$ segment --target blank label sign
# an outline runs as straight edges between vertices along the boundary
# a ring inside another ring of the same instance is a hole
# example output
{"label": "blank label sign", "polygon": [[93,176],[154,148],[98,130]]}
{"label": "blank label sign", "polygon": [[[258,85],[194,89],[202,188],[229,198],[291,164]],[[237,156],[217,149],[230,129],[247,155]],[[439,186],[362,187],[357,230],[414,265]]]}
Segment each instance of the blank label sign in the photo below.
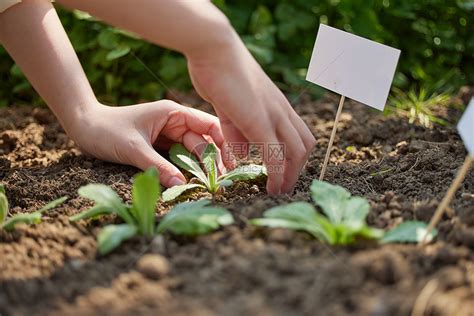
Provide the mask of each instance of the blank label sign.
{"label": "blank label sign", "polygon": [[458,129],[459,133],[463,140],[466,147],[470,154],[474,156],[474,98],[473,98],[464,113],[458,125]]}
{"label": "blank label sign", "polygon": [[388,96],[400,54],[400,50],[368,40],[364,38],[321,24],[318,33],[306,79],[311,82],[377,109],[383,110]]}

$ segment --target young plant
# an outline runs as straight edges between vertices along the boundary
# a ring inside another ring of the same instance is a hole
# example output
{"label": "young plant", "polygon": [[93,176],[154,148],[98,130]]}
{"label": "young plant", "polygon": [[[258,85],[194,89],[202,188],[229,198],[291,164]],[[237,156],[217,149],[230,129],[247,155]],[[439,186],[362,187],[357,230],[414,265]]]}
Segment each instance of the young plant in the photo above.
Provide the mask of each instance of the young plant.
{"label": "young plant", "polygon": [[342,245],[353,244],[359,239],[367,239],[382,240],[382,242],[415,242],[422,237],[423,228],[427,224],[420,222],[411,222],[405,225],[400,225],[393,230],[387,233],[385,238],[382,230],[369,227],[365,222],[370,209],[368,201],[361,197],[353,197],[345,188],[320,181],[314,180],[311,186],[311,193],[314,203],[321,208],[324,215],[318,213],[312,204],[305,202],[297,202],[275,207],[266,211],[263,218],[250,220],[252,224],[260,226],[277,227],[306,231],[321,241],[334,245]]}
{"label": "young plant", "polygon": [[98,249],[100,254],[106,254],[116,248],[124,241],[136,235],[151,236],[155,233],[155,216],[156,204],[160,196],[160,187],[158,173],[155,168],[151,168],[135,176],[132,189],[132,205],[125,204],[121,198],[108,186],[101,184],[89,184],[80,188],[78,192],[83,197],[93,200],[96,204],[91,208],[70,218],[71,222],[89,218],[96,218],[105,214],[116,214],[126,223],[117,225],[109,225],[103,228],[98,236]]}
{"label": "young plant", "polygon": [[46,211],[55,208],[66,201],[68,197],[62,197],[51,202],[50,202],[38,210],[34,212],[25,214],[18,214],[7,219],[8,211],[9,208],[4,186],[0,185],[0,228],[5,230],[10,231],[14,230],[16,225],[22,223],[30,225],[40,223],[42,218],[42,214]]}
{"label": "young plant", "polygon": [[172,187],[163,192],[163,201],[171,201],[186,191],[195,188],[201,188],[206,190],[213,194],[217,193],[220,188],[232,185],[233,181],[242,180],[249,180],[254,179],[267,173],[263,166],[252,164],[238,167],[226,174],[218,176],[218,169],[217,164],[218,152],[216,146],[210,142],[205,148],[201,156],[201,160],[203,168],[195,156],[190,153],[182,144],[174,144],[171,148],[169,152],[170,159],[178,166],[194,175],[197,183],[189,183]]}

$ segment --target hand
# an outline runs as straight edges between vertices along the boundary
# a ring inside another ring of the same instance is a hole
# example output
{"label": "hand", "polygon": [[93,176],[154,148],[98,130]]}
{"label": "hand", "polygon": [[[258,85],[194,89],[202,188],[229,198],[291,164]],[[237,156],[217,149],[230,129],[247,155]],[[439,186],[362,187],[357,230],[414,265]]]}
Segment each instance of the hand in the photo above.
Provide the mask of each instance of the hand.
{"label": "hand", "polygon": [[[283,94],[266,75],[235,34],[235,41],[227,49],[221,49],[215,54],[210,53],[205,57],[195,57],[191,54],[187,56],[190,74],[195,87],[201,96],[213,105],[220,120],[222,130],[227,142],[265,143],[264,161],[268,170],[267,190],[269,194],[288,193],[292,191],[302,169],[316,143],[315,139],[303,121],[295,112]],[[285,152],[284,159],[278,159],[271,155],[268,144],[283,144]]]}
{"label": "hand", "polygon": [[[211,141],[224,151],[224,138],[217,118],[204,112],[182,106],[174,102],[165,100],[155,102],[123,107],[112,107],[99,104],[90,107],[88,111],[75,118],[73,124],[68,124],[67,133],[85,153],[107,161],[131,165],[141,169],[156,166],[160,173],[160,182],[167,187],[183,184],[186,180],[182,173],[172,164],[160,155],[154,147],[166,149],[173,143],[181,143],[190,151],[200,155],[203,145]],[[232,166],[233,162],[229,160],[223,162],[228,166]]]}

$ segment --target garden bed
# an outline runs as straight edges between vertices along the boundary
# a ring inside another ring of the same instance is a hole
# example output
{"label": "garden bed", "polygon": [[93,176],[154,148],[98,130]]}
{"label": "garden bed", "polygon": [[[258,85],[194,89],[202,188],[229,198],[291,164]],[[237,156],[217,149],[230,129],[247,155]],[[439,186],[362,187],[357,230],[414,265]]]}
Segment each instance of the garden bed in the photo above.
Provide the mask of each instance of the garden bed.
{"label": "garden bed", "polygon": [[[78,196],[76,189],[92,181],[111,185],[125,201],[130,199],[131,179],[138,169],[106,163],[81,155],[64,133],[50,112],[37,108],[6,108],[0,110],[0,179],[5,184],[12,214],[31,211],[64,194],[71,198],[56,210],[48,211],[43,223],[32,226],[19,226],[15,232],[0,231],[0,315],[110,315],[152,314],[197,315],[343,315],[409,315],[414,308],[430,315],[470,315],[474,309],[474,173],[468,175],[446,215],[438,226],[439,234],[435,242],[423,248],[412,245],[392,245],[360,244],[350,247],[330,247],[314,240],[308,234],[280,229],[269,229],[247,225],[249,219],[259,217],[270,207],[292,201],[310,201],[308,189],[312,180],[318,177],[335,115],[338,98],[330,95],[315,103],[304,96],[295,107],[314,133],[318,142],[292,196],[268,197],[265,193],[264,181],[236,184],[216,199],[217,203],[229,209],[237,222],[211,234],[195,238],[159,236],[150,241],[134,238],[106,257],[96,255],[96,234],[103,223],[117,220],[111,217],[95,221],[68,222],[68,217],[92,205]],[[409,124],[405,119],[394,116],[385,117],[356,102],[348,102],[342,115],[333,153],[325,180],[345,187],[353,194],[367,197],[373,208],[367,219],[371,226],[387,230],[404,220],[428,221],[465,158],[465,149],[453,127],[436,127],[431,129]],[[444,116],[455,123],[461,112],[454,110]],[[165,215],[171,205],[163,204],[159,207],[159,217]],[[187,198],[196,199],[207,195],[203,193],[191,193]],[[201,109],[210,110],[208,105],[199,105]]]}

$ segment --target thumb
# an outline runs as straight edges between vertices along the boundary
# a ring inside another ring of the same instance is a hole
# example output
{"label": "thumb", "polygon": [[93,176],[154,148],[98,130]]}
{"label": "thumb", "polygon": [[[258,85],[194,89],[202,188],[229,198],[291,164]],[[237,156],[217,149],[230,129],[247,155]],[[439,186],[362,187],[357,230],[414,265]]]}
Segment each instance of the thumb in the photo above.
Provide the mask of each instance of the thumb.
{"label": "thumb", "polygon": [[155,167],[159,170],[161,184],[168,188],[173,186],[180,185],[186,183],[186,179],[179,169],[172,164],[160,155],[156,151],[152,146],[144,142],[144,144],[138,148],[138,150],[134,153],[134,157],[131,157],[132,163],[135,166],[143,170],[147,169],[151,167]]}

